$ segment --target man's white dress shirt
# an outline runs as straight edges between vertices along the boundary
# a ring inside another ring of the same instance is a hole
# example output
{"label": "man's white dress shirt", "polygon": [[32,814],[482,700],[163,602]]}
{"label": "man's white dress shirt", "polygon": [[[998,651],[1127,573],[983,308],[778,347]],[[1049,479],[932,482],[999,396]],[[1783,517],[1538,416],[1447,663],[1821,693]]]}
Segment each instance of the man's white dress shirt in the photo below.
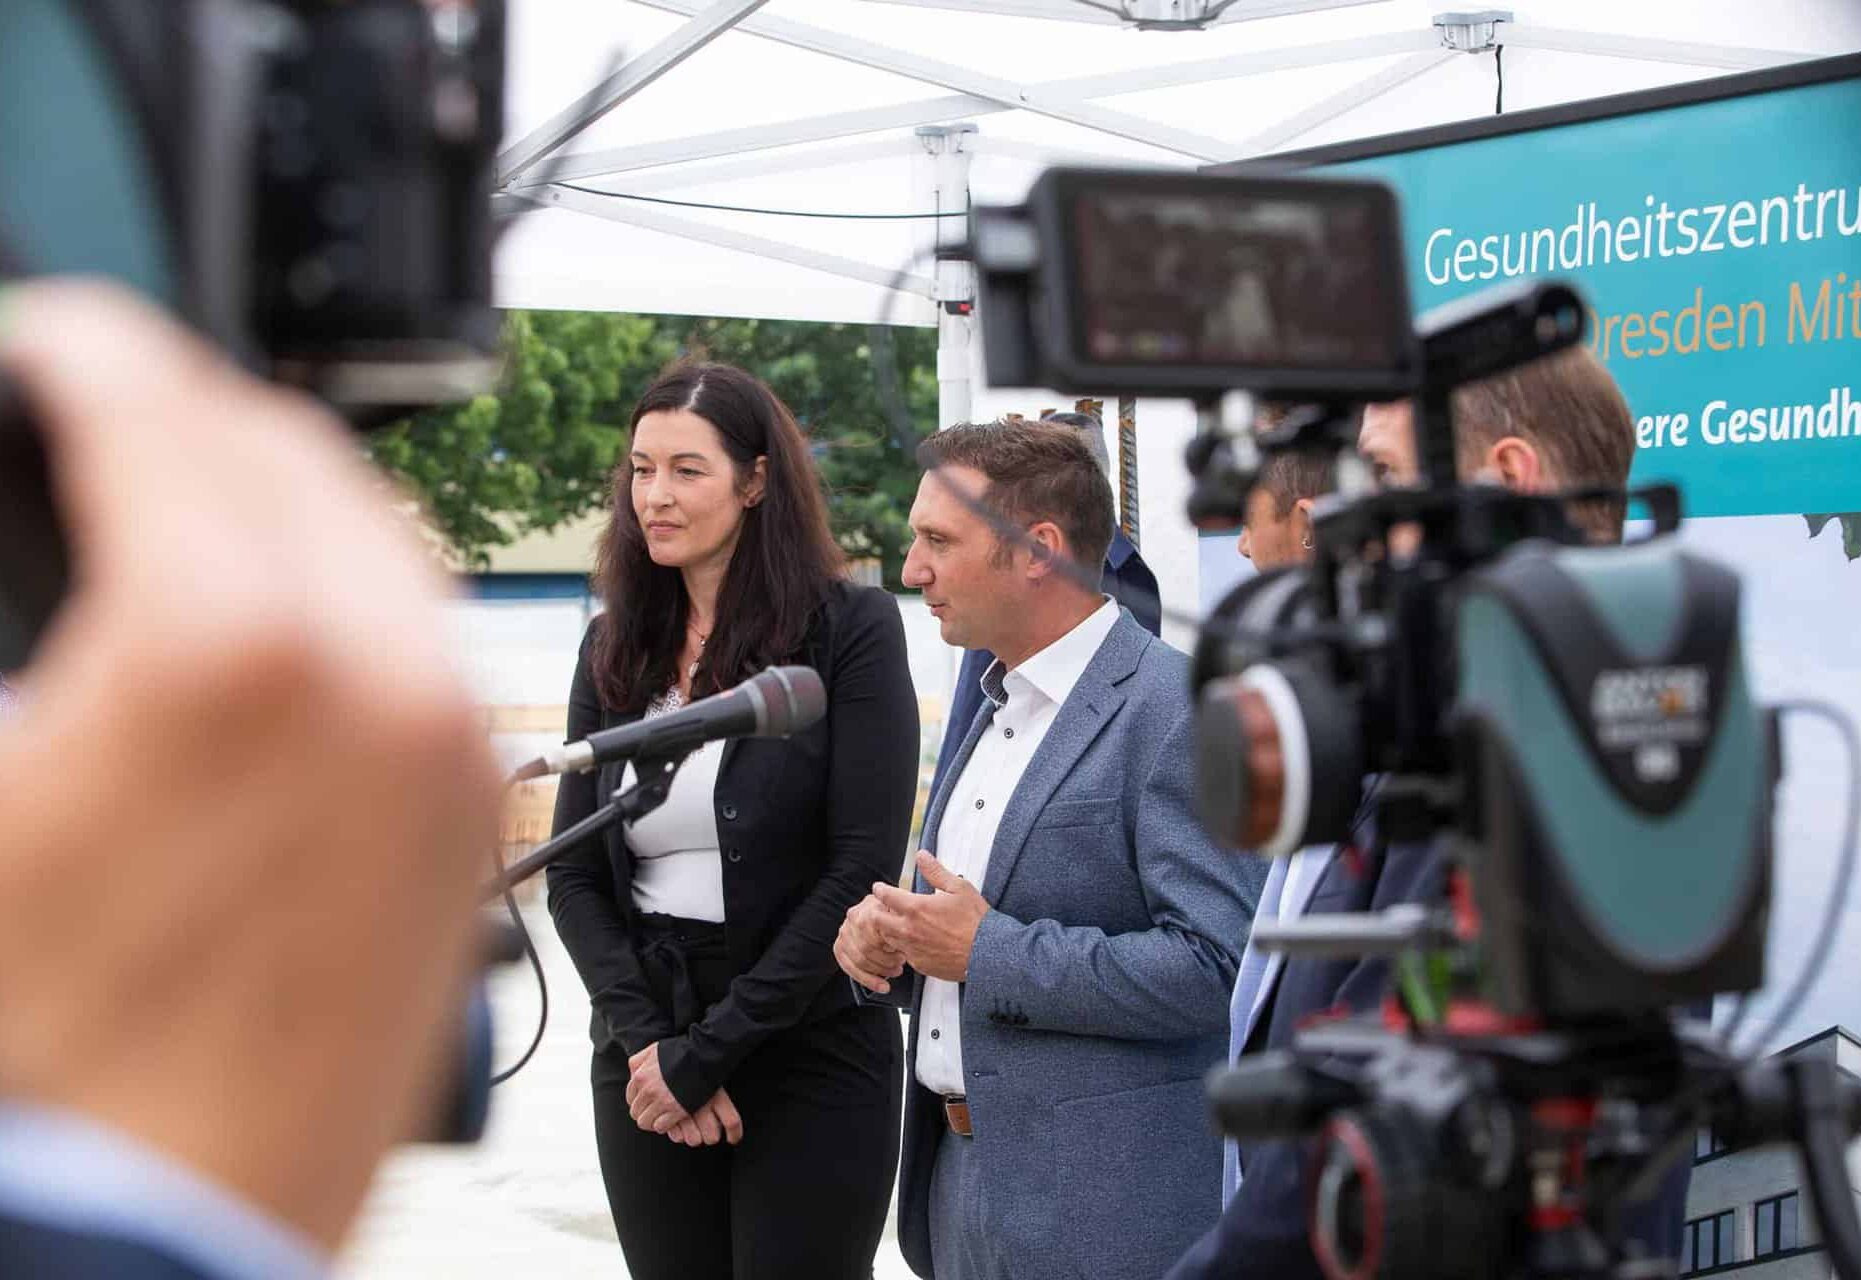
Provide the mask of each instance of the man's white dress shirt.
{"label": "man's white dress shirt", "polygon": [[[1002,815],[1058,712],[1112,630],[1121,610],[1108,596],[1102,606],[1066,634],[1010,671],[997,659],[981,680],[994,715],[959,774],[948,783],[949,795],[937,833],[935,854],[946,867],[981,889]],[[924,1087],[943,1095],[964,1094],[960,1020],[961,984],[927,977],[914,1032],[917,1038],[916,1078]]]}

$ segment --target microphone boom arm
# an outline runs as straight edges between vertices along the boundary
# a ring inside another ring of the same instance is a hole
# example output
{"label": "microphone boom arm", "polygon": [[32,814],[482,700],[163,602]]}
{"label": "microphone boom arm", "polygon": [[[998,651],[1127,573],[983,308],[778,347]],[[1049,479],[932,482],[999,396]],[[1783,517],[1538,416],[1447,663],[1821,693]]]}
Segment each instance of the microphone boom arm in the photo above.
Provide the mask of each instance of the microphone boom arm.
{"label": "microphone boom arm", "polygon": [[483,900],[490,903],[547,866],[562,854],[588,838],[604,831],[617,821],[632,824],[658,808],[666,799],[675,774],[690,753],[689,749],[638,758],[633,761],[637,781],[633,787],[615,791],[609,803],[544,843],[513,864],[483,890]]}

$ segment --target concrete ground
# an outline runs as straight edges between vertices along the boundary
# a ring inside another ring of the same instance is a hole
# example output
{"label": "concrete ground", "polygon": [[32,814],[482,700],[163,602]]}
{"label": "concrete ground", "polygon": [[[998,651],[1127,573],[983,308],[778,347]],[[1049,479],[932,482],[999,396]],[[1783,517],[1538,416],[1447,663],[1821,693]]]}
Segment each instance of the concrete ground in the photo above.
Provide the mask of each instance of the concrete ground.
{"label": "concrete ground", "polygon": [[[551,1003],[548,1030],[535,1058],[514,1079],[494,1092],[492,1121],[485,1141],[471,1148],[409,1148],[384,1165],[339,1272],[345,1280],[475,1280],[618,1278],[627,1274],[606,1205],[594,1148],[588,1080],[587,1002],[581,986],[539,901],[525,912],[548,976]],[[528,964],[499,973],[492,982],[501,1067],[515,1060],[534,1032],[537,990]],[[909,1280],[889,1225],[875,1268],[875,1280]]]}

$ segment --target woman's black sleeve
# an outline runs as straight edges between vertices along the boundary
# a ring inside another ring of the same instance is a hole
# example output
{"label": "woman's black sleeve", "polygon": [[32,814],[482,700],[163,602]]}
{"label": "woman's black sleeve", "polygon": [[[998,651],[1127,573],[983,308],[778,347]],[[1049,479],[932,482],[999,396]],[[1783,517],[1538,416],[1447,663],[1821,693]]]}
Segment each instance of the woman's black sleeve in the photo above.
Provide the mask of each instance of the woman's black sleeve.
{"label": "woman's black sleeve", "polygon": [[910,674],[903,626],[896,602],[884,592],[868,589],[851,592],[836,628],[828,674],[830,739],[826,793],[831,847],[825,870],[754,965],[735,979],[725,997],[684,1033],[661,1043],[658,1062],[669,1089],[688,1111],[706,1102],[745,1057],[773,1033],[797,1024],[829,980],[844,981],[831,952],[846,911],[868,894],[874,881],[897,882],[909,837],[920,748],[917,702]]}
{"label": "woman's black sleeve", "polygon": [[[601,1028],[630,1055],[672,1033],[671,1019],[660,1007],[645,979],[627,924],[627,911],[618,898],[604,839],[593,836],[551,863],[546,873],[548,905],[558,933],[586,987],[596,1019],[596,1043],[603,1043]],[[585,635],[572,682],[567,722],[567,741],[578,740],[601,728],[601,714],[591,670],[592,640],[601,621],[597,618]],[[597,795],[597,772],[564,774],[560,781],[552,827],[552,835],[591,815],[605,798]]]}

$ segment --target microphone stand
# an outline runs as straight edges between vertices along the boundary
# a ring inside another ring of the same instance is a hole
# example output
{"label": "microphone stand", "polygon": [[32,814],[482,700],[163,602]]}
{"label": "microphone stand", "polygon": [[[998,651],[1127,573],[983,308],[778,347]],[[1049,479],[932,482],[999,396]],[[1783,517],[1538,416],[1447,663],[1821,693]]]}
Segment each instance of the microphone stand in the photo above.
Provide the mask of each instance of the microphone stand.
{"label": "microphone stand", "polygon": [[690,753],[690,748],[660,755],[640,757],[633,760],[636,777],[635,786],[615,792],[608,804],[541,845],[505,870],[494,882],[485,888],[483,900],[488,903],[497,899],[588,837],[601,833],[618,821],[628,824],[638,821],[665,802],[675,774]]}
{"label": "microphone stand", "polygon": [[[459,1140],[475,1140],[482,1132],[490,1089],[509,1080],[528,1063],[542,1041],[548,1018],[548,991],[541,960],[521,920],[511,889],[590,836],[603,831],[617,821],[633,823],[665,802],[675,773],[697,744],[635,759],[636,785],[615,792],[607,805],[550,840],[507,869],[499,868],[493,880],[481,890],[483,905],[502,899],[511,921],[493,927],[488,946],[491,963],[508,963],[527,956],[538,981],[541,1009],[536,1032],[528,1048],[513,1066],[492,1075],[489,1016],[478,1017],[471,1052],[484,1069],[468,1068],[451,1108],[453,1132],[463,1135]],[[511,783],[535,775],[520,770]]]}

